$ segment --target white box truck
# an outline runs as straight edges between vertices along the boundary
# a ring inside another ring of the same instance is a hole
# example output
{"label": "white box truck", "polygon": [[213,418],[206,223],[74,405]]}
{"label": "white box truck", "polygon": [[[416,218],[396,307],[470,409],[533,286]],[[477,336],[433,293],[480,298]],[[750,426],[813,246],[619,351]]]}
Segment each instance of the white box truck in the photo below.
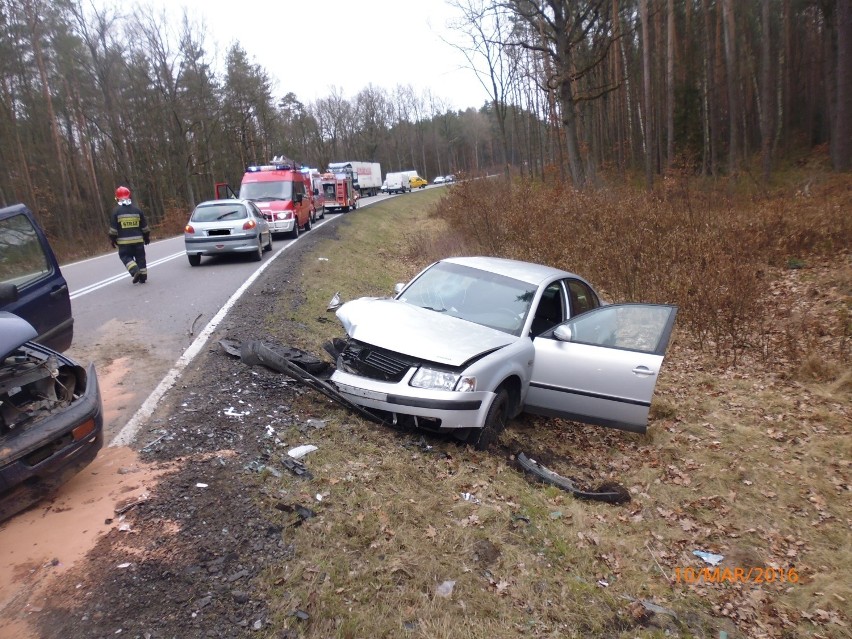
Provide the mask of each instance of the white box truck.
{"label": "white box truck", "polygon": [[353,186],[357,189],[361,197],[373,196],[379,193],[382,183],[380,163],[357,161],[340,162],[330,163],[327,170],[332,173],[336,173],[351,170],[353,182]]}

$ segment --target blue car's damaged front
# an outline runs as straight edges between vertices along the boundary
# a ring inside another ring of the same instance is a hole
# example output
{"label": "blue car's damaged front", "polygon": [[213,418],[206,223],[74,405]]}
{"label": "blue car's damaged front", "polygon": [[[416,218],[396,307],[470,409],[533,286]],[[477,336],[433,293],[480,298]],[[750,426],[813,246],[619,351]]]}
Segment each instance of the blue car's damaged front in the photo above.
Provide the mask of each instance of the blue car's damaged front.
{"label": "blue car's damaged front", "polygon": [[0,311],[0,522],[39,501],[91,462],[103,445],[103,410],[97,378],[93,364],[87,369],[57,352],[31,341],[37,332],[24,320],[10,313]]}

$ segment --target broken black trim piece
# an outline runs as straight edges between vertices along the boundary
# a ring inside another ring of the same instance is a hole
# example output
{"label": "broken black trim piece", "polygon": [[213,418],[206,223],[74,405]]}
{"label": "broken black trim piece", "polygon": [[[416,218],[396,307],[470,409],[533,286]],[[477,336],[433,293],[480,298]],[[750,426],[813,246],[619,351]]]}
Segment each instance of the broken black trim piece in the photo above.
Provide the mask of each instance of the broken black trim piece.
{"label": "broken black trim piece", "polygon": [[584,499],[602,501],[609,503],[622,503],[630,501],[630,495],[623,487],[619,486],[600,491],[585,491],[577,487],[573,481],[558,474],[548,469],[534,460],[530,459],[523,453],[519,453],[516,458],[519,464],[523,470],[532,474],[542,481],[549,484],[554,485],[570,493],[576,497]]}
{"label": "broken black trim piece", "polygon": [[283,373],[317,391],[346,408],[371,421],[385,425],[389,425],[385,420],[368,410],[350,401],[345,397],[331,384],[316,377],[289,360],[284,356],[258,340],[252,340],[241,344],[240,349],[240,357],[242,362],[250,366],[255,365],[262,365],[274,371]]}

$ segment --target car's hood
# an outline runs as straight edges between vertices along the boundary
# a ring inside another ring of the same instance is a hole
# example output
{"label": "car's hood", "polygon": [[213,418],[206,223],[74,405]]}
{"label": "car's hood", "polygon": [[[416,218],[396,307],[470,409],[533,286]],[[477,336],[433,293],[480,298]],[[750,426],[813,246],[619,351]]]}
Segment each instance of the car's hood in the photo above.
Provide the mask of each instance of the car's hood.
{"label": "car's hood", "polygon": [[3,359],[13,351],[26,342],[38,337],[37,331],[25,320],[9,312],[0,311],[0,359]]}
{"label": "car's hood", "polygon": [[336,313],[350,337],[365,343],[416,358],[452,366],[459,366],[477,355],[506,346],[518,338],[503,332],[393,299],[381,298],[361,298],[345,303]]}

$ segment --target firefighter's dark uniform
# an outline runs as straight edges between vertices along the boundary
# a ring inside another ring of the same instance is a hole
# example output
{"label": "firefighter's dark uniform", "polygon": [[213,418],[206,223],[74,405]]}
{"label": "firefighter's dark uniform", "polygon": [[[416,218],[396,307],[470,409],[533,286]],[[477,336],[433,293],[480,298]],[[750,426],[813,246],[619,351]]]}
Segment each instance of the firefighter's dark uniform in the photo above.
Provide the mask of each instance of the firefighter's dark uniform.
{"label": "firefighter's dark uniform", "polygon": [[145,246],[149,241],[150,230],[142,211],[132,204],[120,204],[112,213],[110,223],[109,236],[111,241],[118,249],[118,255],[133,278],[133,282],[145,283],[147,279],[147,268],[145,250]]}

